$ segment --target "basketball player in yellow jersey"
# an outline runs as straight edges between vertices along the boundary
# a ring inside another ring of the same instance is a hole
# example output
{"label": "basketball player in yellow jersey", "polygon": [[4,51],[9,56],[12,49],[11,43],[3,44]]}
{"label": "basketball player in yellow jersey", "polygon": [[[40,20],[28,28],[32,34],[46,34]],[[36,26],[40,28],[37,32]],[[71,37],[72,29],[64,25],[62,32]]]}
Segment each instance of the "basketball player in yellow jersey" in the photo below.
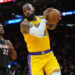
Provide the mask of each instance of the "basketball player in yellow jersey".
{"label": "basketball player in yellow jersey", "polygon": [[[35,10],[33,6],[29,3],[25,4],[24,3],[22,10],[23,8],[23,12],[25,17],[24,21],[22,21],[20,25],[20,29],[24,37],[25,42],[26,42],[29,54],[28,57],[28,61],[30,73],[30,75],[44,75],[44,71],[46,74],[47,75],[61,75],[60,68],[60,67],[55,56],[54,55],[52,50],[51,49],[49,39],[50,39],[48,33],[46,25],[46,21],[44,17],[41,17],[35,16]],[[56,25],[55,23],[55,26],[52,27],[51,30],[54,29],[55,29]]]}

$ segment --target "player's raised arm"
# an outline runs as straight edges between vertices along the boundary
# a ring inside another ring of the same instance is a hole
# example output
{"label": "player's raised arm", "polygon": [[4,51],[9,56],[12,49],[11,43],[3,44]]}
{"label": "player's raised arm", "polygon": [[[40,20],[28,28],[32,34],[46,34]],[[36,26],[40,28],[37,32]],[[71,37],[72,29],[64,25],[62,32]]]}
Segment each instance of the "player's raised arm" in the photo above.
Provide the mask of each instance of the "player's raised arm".
{"label": "player's raised arm", "polygon": [[58,10],[54,8],[48,8],[44,11],[43,15],[46,17],[47,23],[47,28],[51,30],[55,29],[57,25],[57,24],[59,21],[60,19],[61,21],[61,12]]}
{"label": "player's raised arm", "polygon": [[11,58],[14,60],[18,59],[17,58],[17,54],[12,44],[8,39],[6,42],[7,47],[8,45],[10,49]]}

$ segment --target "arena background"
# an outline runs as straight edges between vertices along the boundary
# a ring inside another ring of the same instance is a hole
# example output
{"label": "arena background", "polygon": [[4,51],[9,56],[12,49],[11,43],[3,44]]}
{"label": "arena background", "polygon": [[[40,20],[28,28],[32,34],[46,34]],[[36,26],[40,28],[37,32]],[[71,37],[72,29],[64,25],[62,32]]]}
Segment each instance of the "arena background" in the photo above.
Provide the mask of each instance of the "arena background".
{"label": "arena background", "polygon": [[43,12],[46,8],[53,7],[60,10],[62,13],[61,21],[58,24],[58,25],[55,30],[51,31],[49,31],[49,33],[51,37],[51,46],[59,62],[61,67],[62,75],[75,75],[75,0],[15,0],[17,1],[13,1],[4,3],[0,3],[0,23],[2,23],[4,27],[5,31],[4,39],[5,37],[5,39],[9,39],[12,43],[13,44],[18,55],[18,57],[16,61],[12,61],[10,58],[8,65],[8,66],[11,72],[12,69],[16,70],[17,68],[17,71],[18,74],[15,75],[29,75],[27,60],[27,54],[28,54],[25,42],[24,42],[22,34],[20,33],[19,26],[20,22],[23,20],[22,5],[25,3],[29,2],[33,4],[36,10],[36,15],[42,15]]}

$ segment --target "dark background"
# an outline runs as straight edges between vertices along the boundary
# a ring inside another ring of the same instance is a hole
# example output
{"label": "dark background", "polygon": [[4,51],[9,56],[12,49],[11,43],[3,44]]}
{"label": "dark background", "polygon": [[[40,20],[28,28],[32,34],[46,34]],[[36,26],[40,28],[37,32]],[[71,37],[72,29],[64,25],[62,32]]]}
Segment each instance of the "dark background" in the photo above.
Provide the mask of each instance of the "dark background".
{"label": "dark background", "polygon": [[[19,26],[20,23],[12,24],[8,25],[10,24],[5,24],[6,21],[10,19],[14,19],[17,18],[14,16],[18,14],[23,16],[22,9],[22,5],[25,3],[29,2],[33,4],[36,10],[36,15],[42,15],[43,12],[46,8],[53,7],[60,10],[62,12],[60,13],[67,11],[75,11],[75,0],[16,0],[15,4],[14,2],[12,2],[0,4],[0,21],[3,25],[5,30],[5,34],[4,37],[5,39],[9,39],[12,43],[13,44],[16,51],[18,55],[18,57],[16,61],[17,61],[20,66],[21,75],[23,74],[27,75],[25,74],[28,74],[28,69],[27,58],[28,52],[26,47],[26,43],[24,42],[23,37],[20,31]],[[51,47],[55,54],[58,60],[61,67],[62,73],[64,75],[75,75],[75,26],[70,26],[72,27],[67,26],[67,24],[75,24],[75,15],[70,15],[66,16],[61,16],[62,19],[61,20],[58,24],[58,25],[55,30],[51,31],[49,31],[51,42]]]}

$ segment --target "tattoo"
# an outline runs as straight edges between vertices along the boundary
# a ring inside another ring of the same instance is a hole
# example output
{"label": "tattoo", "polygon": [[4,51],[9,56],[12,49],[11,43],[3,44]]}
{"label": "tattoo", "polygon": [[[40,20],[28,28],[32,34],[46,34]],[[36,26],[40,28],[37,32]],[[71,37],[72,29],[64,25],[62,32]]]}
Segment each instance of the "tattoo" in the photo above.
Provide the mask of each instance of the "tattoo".
{"label": "tattoo", "polygon": [[51,26],[56,25],[54,24],[48,24]]}
{"label": "tattoo", "polygon": [[29,28],[32,27],[32,24],[28,22],[25,22],[25,25],[29,27]]}
{"label": "tattoo", "polygon": [[22,21],[24,22],[21,22],[20,26],[23,31],[23,33],[29,33],[29,30],[32,26],[32,24],[28,22]]}
{"label": "tattoo", "polygon": [[25,27],[24,26],[31,28],[29,27],[32,27],[32,24],[28,22],[23,21],[21,24],[21,26]]}

